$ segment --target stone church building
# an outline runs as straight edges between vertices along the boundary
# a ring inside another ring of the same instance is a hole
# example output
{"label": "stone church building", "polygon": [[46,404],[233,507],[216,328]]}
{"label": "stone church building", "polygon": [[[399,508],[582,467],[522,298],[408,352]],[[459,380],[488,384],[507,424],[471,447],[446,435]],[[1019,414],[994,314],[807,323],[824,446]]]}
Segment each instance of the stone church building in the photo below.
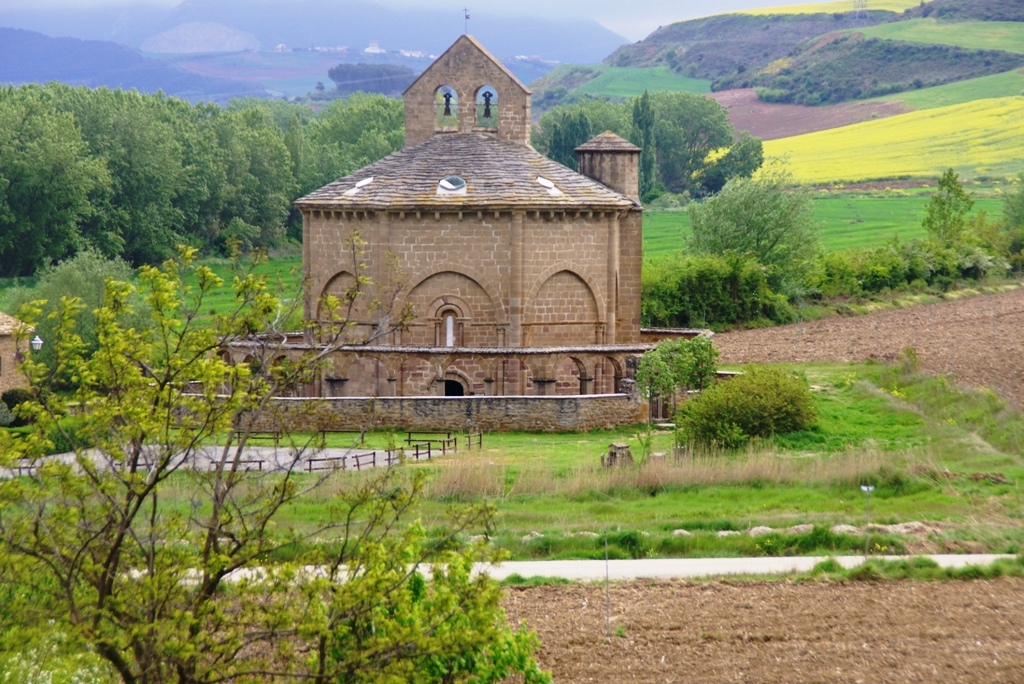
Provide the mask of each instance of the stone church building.
{"label": "stone church building", "polygon": [[323,343],[322,334],[330,324],[324,298],[333,294],[344,306],[358,275],[373,282],[354,302],[345,344],[332,357],[332,366],[310,387],[310,394],[328,397],[371,397],[553,395],[613,394],[622,390],[634,359],[658,339],[640,330],[641,208],[638,196],[639,147],[606,132],[578,148],[580,174],[546,158],[530,147],[531,92],[471,36],[461,36],[404,93],[406,147],[296,201],[303,218],[306,348]]}

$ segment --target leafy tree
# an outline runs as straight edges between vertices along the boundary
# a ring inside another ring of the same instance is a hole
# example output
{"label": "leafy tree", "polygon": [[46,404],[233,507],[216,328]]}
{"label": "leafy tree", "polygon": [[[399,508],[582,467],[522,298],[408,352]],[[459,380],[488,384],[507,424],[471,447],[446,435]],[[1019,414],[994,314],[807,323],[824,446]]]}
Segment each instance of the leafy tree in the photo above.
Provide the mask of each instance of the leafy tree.
{"label": "leafy tree", "polygon": [[[21,585],[15,595],[44,597],[31,606],[18,599],[4,617],[26,641],[58,629],[102,658],[125,684],[195,683],[290,678],[320,682],[497,682],[516,671],[531,683],[550,681],[533,660],[534,636],[506,625],[493,580],[470,576],[471,560],[493,560],[485,546],[463,547],[455,539],[467,527],[489,526],[491,509],[484,507],[458,513],[447,533],[428,542],[420,526],[405,524],[423,486],[422,476],[391,468],[340,487],[334,503],[314,529],[293,532],[278,522],[282,510],[332,478],[299,474],[313,447],[311,436],[289,433],[266,472],[250,471],[245,445],[255,420],[268,419],[272,398],[307,383],[348,331],[345,304],[330,296],[323,303],[331,322],[320,331],[326,346],[278,365],[269,362],[282,354],[281,303],[264,278],[240,271],[234,281],[235,309],[201,326],[196,317],[222,284],[209,268],[193,266],[194,249],[187,249],[179,262],[141,269],[139,279],[153,326],[145,331],[131,326],[133,286],[109,280],[103,305],[95,311],[98,349],[89,356],[75,325],[84,305],[77,298],[64,298],[56,313],[52,361],[46,364],[30,352],[23,366],[36,396],[17,409],[35,419],[33,430],[18,440],[0,434],[0,466],[32,465],[35,475],[0,481],[0,571]],[[217,351],[244,336],[258,362],[232,366]],[[58,435],[74,451],[70,459],[46,458],[51,435]],[[73,379],[69,393],[47,392],[56,376]],[[23,310],[23,320],[37,325],[41,309],[32,305]],[[363,276],[354,283],[353,300],[369,282]],[[197,285],[186,289],[180,276],[188,270]],[[315,538],[331,537],[331,547],[319,547]],[[285,551],[294,561],[275,562]],[[430,565],[430,580],[419,568]]]}
{"label": "leafy tree", "polygon": [[692,222],[692,236],[687,245],[693,252],[723,255],[729,252],[752,255],[779,279],[795,281],[819,249],[819,229],[813,218],[810,194],[806,191],[792,186],[790,174],[779,166],[763,170],[754,178],[734,178],[726,183],[721,192],[701,203],[693,203],[687,208]]}
{"label": "leafy tree", "polygon": [[641,199],[647,197],[653,188],[657,179],[656,168],[656,154],[654,135],[655,117],[649,91],[645,90],[642,96],[633,100],[633,131],[632,142],[641,148],[639,175],[639,190]]}
{"label": "leafy tree", "polygon": [[741,132],[733,144],[723,154],[717,155],[713,152],[714,160],[709,162],[704,168],[695,173],[695,177],[699,185],[699,193],[705,195],[718,193],[730,178],[747,178],[751,176],[762,166],[764,159],[762,141],[751,136],[745,132]]}
{"label": "leafy tree", "polygon": [[[36,332],[44,340],[55,339],[57,330],[60,324],[59,313],[62,298],[70,295],[80,300],[83,309],[77,318],[77,332],[84,354],[90,354],[98,348],[97,321],[94,311],[103,306],[107,280],[130,281],[134,275],[130,265],[119,259],[108,259],[94,249],[88,248],[78,254],[55,265],[46,267],[37,273],[38,281],[33,287],[16,288],[9,296],[8,305],[15,311],[34,301],[45,301],[40,310],[43,314],[36,325]],[[134,296],[131,303],[134,314],[125,316],[124,321],[128,326],[142,331],[150,326],[147,307],[139,296]],[[37,360],[46,363],[52,363],[56,352],[54,345],[46,344],[36,355]]]}
{"label": "leafy tree", "polygon": [[578,158],[574,150],[591,138],[593,134],[590,120],[585,111],[581,109],[575,109],[567,112],[552,124],[551,138],[548,152],[548,156],[555,161],[574,170],[578,169]]}
{"label": "leafy tree", "polygon": [[973,208],[974,201],[972,195],[964,190],[957,174],[951,167],[940,177],[936,194],[931,197],[925,209],[926,213],[922,223],[931,238],[946,245],[951,245],[960,241],[964,236],[966,214]]}
{"label": "leafy tree", "polygon": [[657,122],[654,129],[655,146],[657,153],[658,176],[669,191],[676,193],[687,191],[692,195],[700,194],[693,175],[704,167],[706,159],[711,151],[732,146],[734,132],[723,107],[709,98],[685,92],[662,92],[651,95],[651,101]]}
{"label": "leafy tree", "polygon": [[664,340],[654,349],[644,354],[638,366],[636,377],[638,387],[648,400],[656,396],[671,397],[674,408],[676,391],[703,390],[710,386],[715,377],[719,352],[714,347],[709,337],[702,335],[692,339]]}
{"label": "leafy tree", "polygon": [[1014,229],[1024,228],[1024,171],[1016,176],[1014,189],[1004,196],[1003,207],[1004,216],[1009,228]]}
{"label": "leafy tree", "polygon": [[106,191],[111,181],[104,162],[91,156],[72,115],[55,111],[37,88],[18,88],[0,87],[0,276],[31,276],[37,269],[73,253],[81,245],[81,225],[94,210],[90,198],[93,193]]}

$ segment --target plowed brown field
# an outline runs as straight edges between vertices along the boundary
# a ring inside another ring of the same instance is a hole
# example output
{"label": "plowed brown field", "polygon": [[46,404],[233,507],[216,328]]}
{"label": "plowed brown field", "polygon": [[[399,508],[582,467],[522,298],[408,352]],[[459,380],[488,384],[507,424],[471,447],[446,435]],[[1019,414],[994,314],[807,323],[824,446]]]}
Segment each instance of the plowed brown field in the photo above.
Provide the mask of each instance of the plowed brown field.
{"label": "plowed brown field", "polygon": [[718,91],[709,95],[727,109],[729,120],[737,130],[749,132],[752,136],[767,140],[771,140],[849,125],[863,121],[905,113],[912,110],[899,102],[863,101],[813,107],[791,104],[771,104],[760,101],[753,89]]}
{"label": "plowed brown field", "polygon": [[715,346],[721,351],[720,362],[726,364],[819,362],[824,361],[863,361],[868,359],[893,360],[907,347],[916,348],[923,369],[931,372],[950,374],[960,383],[991,388],[1017,406],[1024,406],[1024,288],[1010,291],[859,316],[835,318],[772,328],[723,333],[714,337]]}
{"label": "plowed brown field", "polygon": [[690,584],[679,582],[634,582],[611,586],[611,628],[624,636],[606,637],[604,589],[599,584],[510,589],[504,607],[514,623],[524,618],[544,643],[538,657],[543,667],[552,670],[556,683],[615,682],[657,683],[796,682],[935,682],[1024,683],[1024,579],[1002,579],[994,581],[808,583],[770,582]]}

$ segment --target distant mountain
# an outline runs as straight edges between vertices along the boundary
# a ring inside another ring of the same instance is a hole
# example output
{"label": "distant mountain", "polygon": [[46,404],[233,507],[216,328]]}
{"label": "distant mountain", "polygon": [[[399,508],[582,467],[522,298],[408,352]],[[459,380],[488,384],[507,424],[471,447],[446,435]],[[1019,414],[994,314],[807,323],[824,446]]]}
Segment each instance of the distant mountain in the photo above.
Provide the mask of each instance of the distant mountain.
{"label": "distant mountain", "polygon": [[253,35],[216,22],[188,22],[149,37],[141,43],[140,49],[146,52],[169,54],[185,54],[227,52],[236,52],[260,49],[260,41]]}
{"label": "distant mountain", "polygon": [[[373,39],[385,50],[413,50],[436,54],[448,47],[464,31],[464,20],[456,5],[439,10],[400,10],[376,5],[370,0],[185,0],[171,9],[151,6],[94,8],[87,10],[74,8],[19,10],[0,10],[0,24],[32,29],[52,35],[67,35],[81,38],[110,40],[131,46],[151,48],[150,38],[192,23],[216,24],[254,37],[265,50],[282,43],[291,47],[334,46],[364,47]],[[546,60],[579,63],[596,63],[627,40],[590,20],[550,20],[538,18],[497,16],[473,11],[468,30],[493,53],[504,59],[516,55],[535,55]]]}
{"label": "distant mountain", "polygon": [[163,61],[146,59],[135,50],[107,41],[88,41],[71,38],[53,38],[31,31],[0,27],[0,82],[12,84],[55,81],[92,87],[107,86],[113,88],[136,89],[143,92],[155,92],[161,89],[164,93],[189,99],[223,102],[233,97],[264,95],[263,90],[242,82],[205,77],[187,72]]}

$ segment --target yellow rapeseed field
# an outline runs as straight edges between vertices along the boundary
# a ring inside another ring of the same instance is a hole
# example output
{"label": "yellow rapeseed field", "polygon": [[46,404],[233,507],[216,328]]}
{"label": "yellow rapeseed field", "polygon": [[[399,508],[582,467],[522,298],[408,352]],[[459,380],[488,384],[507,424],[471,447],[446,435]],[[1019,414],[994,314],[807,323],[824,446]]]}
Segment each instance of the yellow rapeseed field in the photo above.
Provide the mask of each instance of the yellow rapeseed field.
{"label": "yellow rapeseed field", "polygon": [[798,181],[808,183],[857,181],[907,177],[915,178],[934,177],[951,166],[964,177],[1005,177],[1024,170],[1024,97],[1007,97],[981,100],[906,114],[793,137],[764,142],[764,150],[767,157],[788,158],[792,173]]}
{"label": "yellow rapeseed field", "polygon": [[[737,13],[756,15],[787,14],[833,13],[840,12],[844,13],[854,11],[855,7],[855,0],[839,0],[834,2],[802,5],[792,5],[777,7],[757,8],[738,11]],[[894,12],[900,12],[920,5],[920,0],[867,0],[866,9],[871,10],[886,10]]]}

